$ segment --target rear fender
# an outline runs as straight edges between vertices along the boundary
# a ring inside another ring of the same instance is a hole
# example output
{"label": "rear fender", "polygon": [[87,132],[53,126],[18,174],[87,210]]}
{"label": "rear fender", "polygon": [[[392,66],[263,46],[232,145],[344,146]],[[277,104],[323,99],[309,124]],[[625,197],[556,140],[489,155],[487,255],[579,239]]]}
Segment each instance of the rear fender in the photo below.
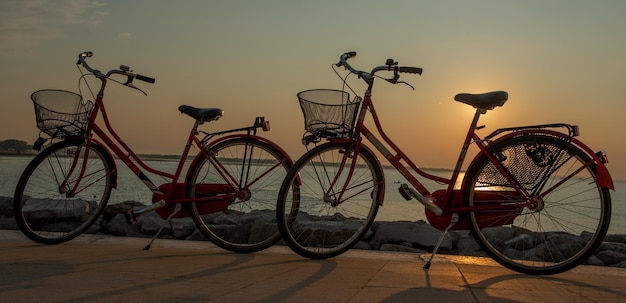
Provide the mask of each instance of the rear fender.
{"label": "rear fender", "polygon": [[525,129],[516,131],[500,137],[493,142],[494,145],[499,141],[514,137],[533,134],[534,135],[544,135],[553,137],[557,137],[570,142],[581,149],[591,157],[596,167],[596,175],[599,185],[604,188],[614,190],[614,184],[611,176],[603,160],[599,158],[597,154],[589,147],[577,139],[569,135],[560,132],[547,129]]}

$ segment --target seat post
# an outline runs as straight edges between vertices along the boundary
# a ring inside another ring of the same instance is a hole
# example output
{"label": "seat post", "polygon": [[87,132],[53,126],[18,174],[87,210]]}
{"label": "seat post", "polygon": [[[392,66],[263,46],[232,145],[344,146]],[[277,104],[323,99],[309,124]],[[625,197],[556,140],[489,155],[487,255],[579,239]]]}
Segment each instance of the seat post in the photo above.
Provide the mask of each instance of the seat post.
{"label": "seat post", "polygon": [[198,130],[197,130],[199,125],[203,124],[204,122],[200,120],[195,120],[194,125],[195,126],[193,126],[191,131],[193,135],[198,135]]}

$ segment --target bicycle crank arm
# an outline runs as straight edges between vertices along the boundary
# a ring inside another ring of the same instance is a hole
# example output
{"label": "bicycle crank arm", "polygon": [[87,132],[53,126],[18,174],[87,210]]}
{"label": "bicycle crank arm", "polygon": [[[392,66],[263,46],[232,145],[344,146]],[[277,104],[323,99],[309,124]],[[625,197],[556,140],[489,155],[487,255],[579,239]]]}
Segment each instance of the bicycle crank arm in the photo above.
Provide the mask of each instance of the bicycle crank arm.
{"label": "bicycle crank arm", "polygon": [[126,220],[128,224],[133,224],[137,223],[137,218],[145,214],[160,208],[164,207],[166,204],[165,200],[161,200],[153,204],[143,207],[136,209],[138,210],[131,209],[126,213],[124,215]]}
{"label": "bicycle crank arm", "polygon": [[443,210],[438,206],[433,201],[431,196],[426,197],[422,195],[414,189],[410,187],[406,184],[402,184],[399,189],[400,192],[405,199],[411,200],[407,198],[415,198],[428,209],[438,216],[440,216],[443,214]]}

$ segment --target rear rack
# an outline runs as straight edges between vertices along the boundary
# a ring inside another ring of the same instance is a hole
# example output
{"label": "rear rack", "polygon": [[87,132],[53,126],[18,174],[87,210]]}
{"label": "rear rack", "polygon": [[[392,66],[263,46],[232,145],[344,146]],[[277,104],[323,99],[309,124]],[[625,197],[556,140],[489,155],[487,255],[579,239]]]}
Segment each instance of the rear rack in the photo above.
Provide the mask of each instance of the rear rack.
{"label": "rear rack", "polygon": [[556,128],[563,128],[567,129],[569,137],[575,137],[580,135],[579,131],[579,127],[577,125],[573,125],[562,123],[558,123],[554,124],[548,124],[536,125],[524,126],[505,128],[501,128],[496,130],[484,138],[485,140],[489,140],[502,133],[507,132],[514,132],[522,130],[533,129]]}

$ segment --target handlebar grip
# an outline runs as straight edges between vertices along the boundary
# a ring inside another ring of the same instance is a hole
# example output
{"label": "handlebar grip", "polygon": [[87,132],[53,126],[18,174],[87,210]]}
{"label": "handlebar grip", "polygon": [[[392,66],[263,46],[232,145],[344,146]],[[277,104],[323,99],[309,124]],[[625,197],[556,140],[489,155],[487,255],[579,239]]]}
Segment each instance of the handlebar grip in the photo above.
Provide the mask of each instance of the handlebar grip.
{"label": "handlebar grip", "polygon": [[89,51],[86,51],[79,54],[79,61],[78,59],[77,64],[81,64],[84,59],[88,57],[92,57],[93,56],[93,52]]}
{"label": "handlebar grip", "polygon": [[411,67],[405,66],[407,67],[399,67],[399,72],[402,73],[410,73],[417,74],[421,75],[424,69],[416,67]]}
{"label": "handlebar grip", "polygon": [[137,74],[136,77],[136,79],[146,82],[151,83],[155,83],[155,80],[157,79],[149,77]]}
{"label": "handlebar grip", "polygon": [[[343,65],[346,65],[347,63],[344,64],[345,61],[356,56],[358,54],[354,51],[350,51],[345,53],[340,56],[340,61],[334,65],[338,67],[339,67]],[[347,68],[349,67],[347,66],[346,66]]]}
{"label": "handlebar grip", "polygon": [[83,52],[79,55],[83,58],[91,57],[93,56],[93,52],[89,51],[84,51],[86,52]]}

